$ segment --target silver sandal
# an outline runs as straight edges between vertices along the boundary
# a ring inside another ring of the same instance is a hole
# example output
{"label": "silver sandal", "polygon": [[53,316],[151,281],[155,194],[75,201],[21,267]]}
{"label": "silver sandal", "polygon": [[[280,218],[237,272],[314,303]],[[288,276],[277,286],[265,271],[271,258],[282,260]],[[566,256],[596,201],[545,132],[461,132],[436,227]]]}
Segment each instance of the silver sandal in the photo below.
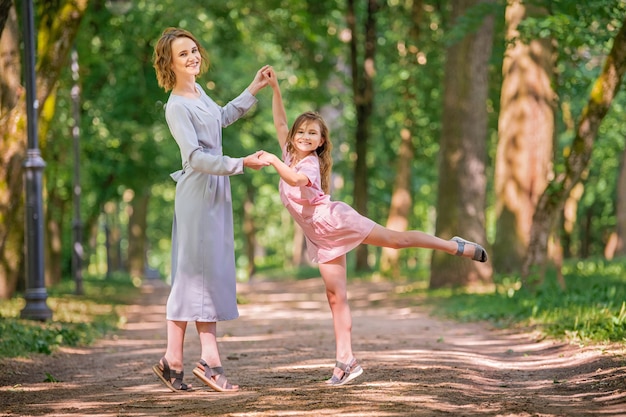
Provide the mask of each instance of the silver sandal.
{"label": "silver sandal", "polygon": [[328,380],[325,382],[329,385],[334,386],[340,386],[345,384],[351,381],[359,376],[363,373],[363,369],[357,362],[356,358],[353,358],[348,365],[340,361],[336,361],[335,367],[338,368],[344,372],[342,376],[338,378],[335,374]]}
{"label": "silver sandal", "polygon": [[457,253],[454,255],[459,256],[464,256],[464,248],[466,244],[475,246],[475,250],[472,258],[470,259],[481,262],[486,262],[488,258],[487,254],[484,248],[480,245],[476,243],[468,241],[455,235],[451,240],[456,242],[458,246]]}

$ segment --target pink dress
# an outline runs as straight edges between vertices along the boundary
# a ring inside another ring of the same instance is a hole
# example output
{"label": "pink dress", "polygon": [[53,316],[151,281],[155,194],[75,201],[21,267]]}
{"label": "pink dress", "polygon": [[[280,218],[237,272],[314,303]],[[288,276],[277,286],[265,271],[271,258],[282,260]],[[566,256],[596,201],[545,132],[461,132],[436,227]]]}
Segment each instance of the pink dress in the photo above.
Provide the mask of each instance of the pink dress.
{"label": "pink dress", "polygon": [[[350,206],[342,202],[331,201],[330,196],[322,192],[319,160],[316,155],[309,155],[295,165],[293,169],[307,176],[311,182],[306,186],[291,186],[281,179],[279,183],[280,196],[284,205],[302,229],[306,238],[308,256],[313,262],[322,263],[328,262],[348,252],[360,244],[369,234],[376,223],[370,219],[363,216]],[[283,159],[287,166],[291,164],[292,157],[283,151]]]}

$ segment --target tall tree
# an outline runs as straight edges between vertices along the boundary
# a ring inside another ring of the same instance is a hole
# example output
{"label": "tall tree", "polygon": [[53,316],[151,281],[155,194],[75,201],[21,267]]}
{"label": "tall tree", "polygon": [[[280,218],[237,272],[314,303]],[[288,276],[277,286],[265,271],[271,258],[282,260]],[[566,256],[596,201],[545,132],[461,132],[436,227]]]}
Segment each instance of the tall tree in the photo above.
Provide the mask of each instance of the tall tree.
{"label": "tall tree", "polygon": [[[447,47],[446,54],[444,89],[444,104],[439,157],[439,179],[437,203],[436,235],[446,239],[458,234],[486,246],[485,213],[487,179],[486,174],[487,114],[486,103],[488,92],[488,65],[491,55],[494,25],[493,15],[489,12],[490,0],[461,0],[453,3],[451,16],[454,25],[460,25],[466,18],[479,19],[475,32],[464,31],[462,39]],[[430,287],[435,288],[447,286],[465,286],[490,281],[492,273],[491,264],[472,262],[437,252],[432,255]],[[477,16],[467,13],[480,12]]]}
{"label": "tall tree", "polygon": [[[19,97],[22,86],[16,84],[14,92],[20,99],[13,108],[3,109],[0,127],[1,151],[3,162],[0,174],[1,201],[0,208],[0,216],[4,221],[0,223],[0,260],[0,298],[12,296],[24,259],[23,242],[24,236],[22,163],[25,156],[26,132],[26,109],[23,96]],[[37,27],[38,38],[37,57],[37,101],[42,104],[38,107],[39,115],[46,109],[50,108],[49,99],[54,97],[54,90],[62,70],[66,67],[68,55],[88,0],[70,0],[58,1],[46,0],[37,3],[39,20]],[[0,77],[4,80],[11,74],[2,70]],[[19,64],[18,53],[13,58],[14,66]],[[40,123],[40,128],[44,133],[47,127],[46,123]],[[16,42],[13,47],[19,48]]]}
{"label": "tall tree", "polygon": [[22,164],[24,160],[26,144],[24,90],[21,84],[20,40],[15,8],[5,9],[11,2],[3,1],[0,12],[4,18],[0,40],[0,103],[0,190],[0,245],[0,299],[9,298],[16,288],[23,264],[24,230],[23,192]]}
{"label": "tall tree", "polygon": [[626,147],[621,154],[621,159],[618,176],[617,187],[617,195],[616,208],[617,220],[616,235],[615,254],[618,256],[626,256]]}
{"label": "tall tree", "polygon": [[614,38],[612,47],[601,71],[592,88],[589,99],[578,120],[576,127],[576,135],[570,147],[566,149],[564,168],[562,172],[558,171],[539,200],[533,219],[528,253],[523,265],[522,274],[526,281],[538,267],[539,279],[543,279],[543,272],[546,262],[549,237],[559,218],[566,200],[575,186],[582,181],[583,174],[587,171],[598,130],[620,86],[626,67],[626,17],[621,23],[621,27]]}
{"label": "tall tree", "polygon": [[[411,166],[414,156],[413,134],[412,130],[416,128],[410,116],[405,121],[405,126],[400,133],[401,141],[397,156],[396,173],[386,227],[395,230],[403,231],[407,229],[409,222],[408,218],[412,207],[411,178]],[[402,64],[407,67],[415,66],[415,59],[420,31],[419,29],[423,14],[423,0],[414,0],[410,9],[410,19],[411,23],[406,48],[401,51],[411,51],[411,53],[401,53]],[[391,248],[383,248],[381,254],[380,269],[383,274],[390,274],[396,277],[399,273],[399,251]],[[412,89],[417,88],[418,76],[411,76],[407,79],[402,102],[414,104]]]}
{"label": "tall tree", "polygon": [[0,0],[0,35],[3,32],[5,24],[9,18],[9,14],[11,10],[13,7],[13,0]]}
{"label": "tall tree", "polygon": [[[351,33],[350,44],[350,59],[354,102],[356,110],[356,123],[355,140],[356,158],[354,170],[354,205],[356,210],[363,215],[367,216],[367,180],[368,176],[367,155],[367,144],[370,133],[370,122],[373,109],[374,97],[374,86],[373,81],[375,73],[376,29],[376,13],[380,7],[377,0],[367,0],[367,8],[364,27],[364,38],[363,45],[359,44],[357,25],[357,19],[354,0],[348,0],[347,23]],[[361,245],[356,249],[356,267],[359,271],[368,268],[367,246]],[[363,57],[359,60],[359,50],[361,46],[363,50]]]}
{"label": "tall tree", "polygon": [[547,185],[553,157],[555,95],[552,88],[555,61],[550,39],[532,39],[527,44],[520,39],[518,25],[528,15],[544,15],[546,11],[521,0],[509,0],[505,13],[507,46],[502,68],[503,78],[501,90],[497,153],[495,171],[496,205],[496,234],[492,257],[495,268],[501,272],[520,271],[527,250],[533,214],[538,200]]}

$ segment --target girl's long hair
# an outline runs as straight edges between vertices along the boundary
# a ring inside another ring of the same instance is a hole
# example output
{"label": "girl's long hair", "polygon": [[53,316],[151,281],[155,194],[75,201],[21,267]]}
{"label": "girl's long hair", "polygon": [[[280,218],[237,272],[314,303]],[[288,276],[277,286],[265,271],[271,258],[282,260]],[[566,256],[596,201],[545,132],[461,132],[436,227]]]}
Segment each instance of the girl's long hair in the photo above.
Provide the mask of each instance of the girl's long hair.
{"label": "girl's long hair", "polygon": [[201,56],[200,71],[199,75],[203,74],[208,69],[209,63],[208,55],[206,51],[194,36],[188,31],[178,28],[171,27],[165,29],[155,46],[153,57],[153,66],[156,71],[158,85],[163,88],[166,92],[172,89],[175,85],[176,81],[176,77],[171,67],[173,58],[171,45],[174,40],[181,37],[186,37],[192,40],[196,45]]}
{"label": "girl's long hair", "polygon": [[322,144],[316,149],[316,153],[319,159],[320,167],[321,185],[322,189],[326,194],[330,194],[330,180],[333,162],[331,153],[332,149],[332,144],[330,140],[329,130],[324,120],[320,114],[316,112],[309,111],[304,113],[297,117],[288,134],[286,142],[286,152],[292,155],[294,154],[294,148],[293,141],[298,128],[304,123],[312,122],[313,121],[318,123],[321,135],[324,140]]}

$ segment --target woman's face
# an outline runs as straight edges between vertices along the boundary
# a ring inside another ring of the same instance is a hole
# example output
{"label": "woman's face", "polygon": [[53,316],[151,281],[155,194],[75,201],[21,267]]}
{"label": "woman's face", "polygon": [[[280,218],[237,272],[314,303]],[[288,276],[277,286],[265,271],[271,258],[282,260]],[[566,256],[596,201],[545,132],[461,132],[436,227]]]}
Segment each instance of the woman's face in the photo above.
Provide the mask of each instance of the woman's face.
{"label": "woman's face", "polygon": [[195,42],[189,38],[185,37],[179,37],[172,41],[171,45],[172,51],[172,70],[175,74],[177,79],[184,78],[191,76],[195,77],[199,74],[201,66],[201,55]]}

